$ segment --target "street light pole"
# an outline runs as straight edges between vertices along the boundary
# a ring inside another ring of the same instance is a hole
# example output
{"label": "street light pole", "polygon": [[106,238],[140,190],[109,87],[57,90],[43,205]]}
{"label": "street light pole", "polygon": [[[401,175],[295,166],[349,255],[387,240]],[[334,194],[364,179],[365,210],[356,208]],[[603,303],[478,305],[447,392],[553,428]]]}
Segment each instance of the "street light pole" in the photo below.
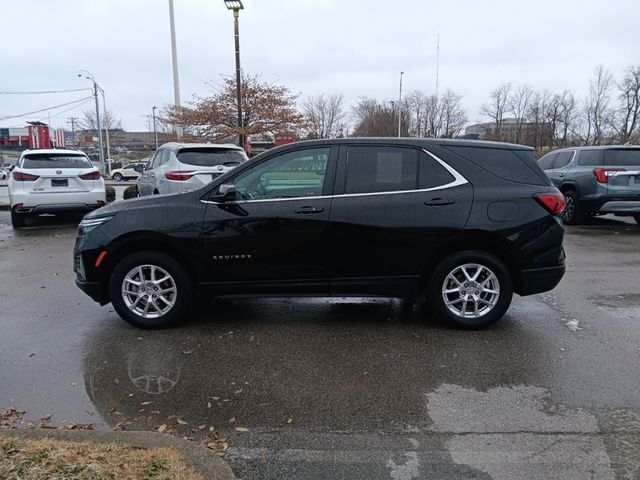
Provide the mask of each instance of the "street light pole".
{"label": "street light pole", "polygon": [[[170,29],[172,56],[173,79],[174,89],[174,106],[179,107],[181,103],[180,96],[179,83],[178,68],[177,51],[174,16],[173,0],[169,0]],[[182,138],[183,131],[182,127],[178,127],[176,131],[178,138]]]}
{"label": "street light pole", "polygon": [[401,137],[401,125],[402,97],[402,81],[404,72],[402,71],[401,70],[400,75],[399,93],[398,108],[398,137]]}
{"label": "street light pole", "polygon": [[158,107],[156,106],[152,106],[153,128],[155,141],[155,145],[156,151],[158,148],[158,138],[156,126],[156,119],[155,112]]}
{"label": "street light pole", "polygon": [[106,101],[104,89],[100,88],[102,94],[103,100],[103,114],[105,117],[105,129],[106,149],[107,171],[107,176],[110,177],[111,175],[111,165],[110,158],[111,160],[110,151],[109,129],[109,125],[107,123],[107,118]]}
{"label": "street light pole", "polygon": [[102,172],[105,173],[105,162],[103,145],[99,106],[98,95],[98,89],[100,88],[96,82],[92,74],[86,70],[80,70],[77,77],[83,77],[82,71],[88,75],[84,77],[92,82],[93,86],[95,103],[96,117],[96,124],[98,137],[99,149],[99,156]]}
{"label": "street light pole", "polygon": [[223,0],[228,10],[232,10],[234,17],[234,29],[235,51],[236,77],[237,110],[239,134],[239,144],[243,149],[245,146],[245,138],[243,126],[242,105],[241,77],[240,58],[239,33],[239,11],[244,8],[241,0]]}

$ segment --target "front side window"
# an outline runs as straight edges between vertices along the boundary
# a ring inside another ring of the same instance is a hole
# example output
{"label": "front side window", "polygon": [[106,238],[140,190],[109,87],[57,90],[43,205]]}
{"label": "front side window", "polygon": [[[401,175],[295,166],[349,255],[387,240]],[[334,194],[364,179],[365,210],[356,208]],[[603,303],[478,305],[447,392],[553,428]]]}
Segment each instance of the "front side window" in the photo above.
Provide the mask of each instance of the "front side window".
{"label": "front side window", "polygon": [[418,171],[418,150],[410,148],[358,146],[348,148],[345,184],[345,194],[372,193],[411,190],[417,189]]}
{"label": "front side window", "polygon": [[330,150],[330,148],[313,148],[290,152],[272,158],[240,173],[232,182],[236,188],[236,194],[239,199],[248,200],[298,198],[321,195],[325,179]]}

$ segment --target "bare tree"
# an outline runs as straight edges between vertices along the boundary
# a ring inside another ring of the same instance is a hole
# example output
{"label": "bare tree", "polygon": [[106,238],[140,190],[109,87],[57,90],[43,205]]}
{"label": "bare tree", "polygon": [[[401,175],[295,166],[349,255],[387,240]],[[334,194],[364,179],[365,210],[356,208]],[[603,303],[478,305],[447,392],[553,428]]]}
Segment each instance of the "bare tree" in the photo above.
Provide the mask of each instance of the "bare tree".
{"label": "bare tree", "polygon": [[338,136],[343,132],[344,126],[343,120],[345,115],[344,108],[344,102],[342,94],[333,94],[326,96],[320,93],[320,95],[309,97],[302,104],[302,108],[307,126],[308,132],[308,138],[334,138]]}
{"label": "bare tree", "polygon": [[425,113],[427,101],[427,97],[423,91],[415,90],[408,95],[407,94],[406,100],[411,117],[410,121],[411,123],[410,133],[418,137],[424,137],[425,128]]}
{"label": "bare tree", "polygon": [[525,84],[519,86],[511,92],[508,98],[508,110],[514,113],[516,123],[515,142],[519,143],[521,142],[523,126],[526,120],[526,116],[533,93],[533,89],[529,85]]}
{"label": "bare tree", "polygon": [[576,100],[572,93],[567,90],[564,90],[560,98],[560,123],[561,135],[560,142],[561,146],[568,146],[568,136],[570,131],[574,128],[575,114]]}
{"label": "bare tree", "polygon": [[548,91],[534,91],[528,107],[527,119],[530,124],[530,138],[525,142],[536,148],[549,145],[548,127],[546,123],[551,95]]}
{"label": "bare tree", "polygon": [[483,105],[480,110],[480,114],[487,116],[495,123],[495,134],[497,138],[501,138],[502,129],[502,125],[506,114],[511,111],[509,99],[512,86],[511,83],[505,83],[491,92],[489,102]]}
{"label": "bare tree", "polygon": [[451,138],[457,135],[462,129],[467,121],[467,117],[466,112],[461,103],[462,96],[455,93],[449,89],[441,96],[440,106],[442,125],[441,137]]}
{"label": "bare tree", "polygon": [[606,132],[605,130],[606,126],[611,124],[611,117],[612,113],[609,104],[611,91],[613,87],[613,78],[610,72],[604,66],[600,65],[595,68],[594,75],[590,81],[589,96],[585,104],[585,115],[592,117],[587,121],[592,128],[593,134],[592,141],[594,145],[601,145],[605,140]]}
{"label": "bare tree", "polygon": [[640,65],[628,67],[621,82],[616,84],[620,105],[616,112],[613,126],[621,143],[632,142],[637,142],[640,138]]}
{"label": "bare tree", "polygon": [[430,95],[426,98],[425,109],[425,124],[426,128],[425,132],[425,136],[435,138],[439,136],[442,128],[442,114],[438,98],[434,95]]}
{"label": "bare tree", "polygon": [[[352,136],[362,136],[395,137],[398,133],[397,129],[398,121],[396,106],[394,102],[377,102],[376,100],[363,97],[351,108],[356,119],[357,125]],[[404,136],[408,135],[409,114],[407,108],[403,108],[403,123],[402,127]]]}
{"label": "bare tree", "polygon": [[[110,130],[122,130],[121,120],[115,117],[111,111],[108,110],[101,112],[100,118],[101,122],[101,128]],[[86,110],[82,112],[84,117],[80,120],[79,124],[83,129],[95,131],[97,129],[95,111],[91,110]]]}

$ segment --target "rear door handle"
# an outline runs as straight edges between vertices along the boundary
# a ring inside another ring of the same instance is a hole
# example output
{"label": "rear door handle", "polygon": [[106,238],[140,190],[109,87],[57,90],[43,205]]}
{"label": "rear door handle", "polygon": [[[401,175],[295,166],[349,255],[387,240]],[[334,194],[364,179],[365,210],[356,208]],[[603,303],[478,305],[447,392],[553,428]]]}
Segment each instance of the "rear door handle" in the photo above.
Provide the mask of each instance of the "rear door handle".
{"label": "rear door handle", "polygon": [[304,215],[309,214],[313,214],[320,213],[324,211],[324,208],[320,207],[316,208],[311,206],[306,206],[299,209],[295,210],[295,213]]}
{"label": "rear door handle", "polygon": [[560,178],[564,178],[566,175],[565,173],[560,173],[559,176]]}
{"label": "rear door handle", "polygon": [[455,203],[455,200],[451,198],[432,198],[431,200],[427,201],[424,202],[426,206],[439,206],[450,205]]}

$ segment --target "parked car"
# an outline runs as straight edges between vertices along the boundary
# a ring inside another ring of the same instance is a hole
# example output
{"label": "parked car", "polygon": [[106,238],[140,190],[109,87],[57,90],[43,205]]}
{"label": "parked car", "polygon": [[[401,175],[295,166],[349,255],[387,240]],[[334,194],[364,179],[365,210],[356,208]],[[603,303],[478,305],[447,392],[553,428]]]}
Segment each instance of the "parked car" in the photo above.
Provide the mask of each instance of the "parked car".
{"label": "parked car", "polygon": [[640,225],[640,146],[601,146],[575,147],[556,150],[545,155],[537,163],[565,196],[566,206],[564,213],[564,221],[568,224],[578,224],[584,221],[585,217],[610,213],[623,216],[632,216]]}
{"label": "parked car", "polygon": [[125,321],[142,328],[162,328],[183,319],[195,293],[206,296],[231,295],[309,295],[413,297],[424,293],[433,312],[456,326],[472,328],[484,327],[500,319],[508,309],[513,293],[529,295],[553,289],[564,275],[563,222],[564,198],[537,166],[531,148],[500,143],[436,139],[341,139],[309,141],[278,147],[257,156],[201,188],[185,194],[143,198],[111,204],[87,215],[79,225],[74,254],[77,286],[102,305],[110,302]]}
{"label": "parked car", "polygon": [[12,226],[23,227],[28,217],[42,214],[72,212],[86,212],[103,206],[106,202],[105,186],[98,169],[94,167],[86,155],[78,150],[48,149],[25,150],[21,155],[16,167],[12,171],[8,184]]}
{"label": "parked car", "polygon": [[140,196],[171,193],[185,193],[199,188],[243,163],[248,159],[242,148],[232,144],[190,144],[168,143],[161,146],[154,154],[145,170],[141,174],[137,181],[138,191]]}
{"label": "parked car", "polygon": [[146,165],[145,163],[130,163],[120,168],[112,170],[111,178],[116,181],[121,181],[125,180],[136,179],[140,176],[140,172],[143,171]]}

